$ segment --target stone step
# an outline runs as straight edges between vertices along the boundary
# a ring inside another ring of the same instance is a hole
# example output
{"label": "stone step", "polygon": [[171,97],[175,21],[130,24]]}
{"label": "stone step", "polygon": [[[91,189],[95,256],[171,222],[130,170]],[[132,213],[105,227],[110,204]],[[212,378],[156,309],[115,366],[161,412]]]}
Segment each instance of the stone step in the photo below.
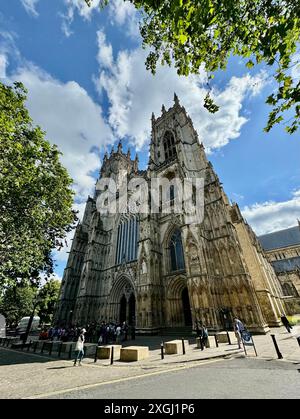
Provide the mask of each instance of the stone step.
{"label": "stone step", "polygon": [[192,327],[169,327],[161,329],[161,335],[164,336],[168,336],[187,337],[187,336],[191,337],[193,336],[193,332]]}

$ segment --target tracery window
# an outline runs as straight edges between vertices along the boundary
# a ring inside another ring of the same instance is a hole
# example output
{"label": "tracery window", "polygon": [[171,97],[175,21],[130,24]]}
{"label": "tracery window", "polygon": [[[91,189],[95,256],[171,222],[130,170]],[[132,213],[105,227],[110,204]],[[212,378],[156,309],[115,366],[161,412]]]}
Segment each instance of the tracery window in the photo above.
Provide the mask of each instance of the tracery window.
{"label": "tracery window", "polygon": [[286,296],[294,296],[295,294],[295,292],[292,285],[288,283],[284,283],[282,286],[283,290],[283,294]]}
{"label": "tracery window", "polygon": [[138,243],[139,237],[139,228],[138,221],[135,216],[131,218],[120,223],[118,227],[117,239],[116,254],[116,264],[127,263],[133,261],[137,259]]}
{"label": "tracery window", "polygon": [[175,140],[173,135],[170,131],[166,131],[163,142],[165,156],[165,160],[169,160],[175,157],[176,155],[176,151]]}
{"label": "tracery window", "polygon": [[176,229],[171,237],[170,242],[169,248],[170,250],[170,262],[171,272],[182,270],[186,269],[185,268],[183,249],[181,235],[181,231],[178,229]]}

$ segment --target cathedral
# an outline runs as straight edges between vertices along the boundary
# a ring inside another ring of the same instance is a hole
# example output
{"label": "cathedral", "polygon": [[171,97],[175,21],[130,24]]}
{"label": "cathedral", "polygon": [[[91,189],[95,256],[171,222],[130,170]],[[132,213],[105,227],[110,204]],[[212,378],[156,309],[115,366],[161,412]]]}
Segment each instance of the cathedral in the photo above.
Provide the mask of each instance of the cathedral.
{"label": "cathedral", "polygon": [[[251,332],[266,333],[270,327],[280,326],[280,316],[285,310],[281,287],[276,275],[251,227],[246,223],[237,205],[230,203],[197,135],[190,117],[175,94],[173,106],[167,111],[163,105],[161,114],[157,119],[153,113],[149,161],[146,171],[139,170],[137,157],[132,161],[130,152],[124,153],[121,144],[109,155],[105,155],[98,179],[110,178],[119,186],[123,179],[141,178],[149,184],[152,179],[203,179],[203,216],[198,224],[191,224],[186,212],[164,211],[133,214],[129,211],[103,215],[97,208],[97,199],[100,192],[96,189],[94,197],[88,198],[83,219],[77,226],[64,273],[55,319],[56,323],[85,325],[95,322],[127,322],[135,327],[138,334],[157,334],[170,329],[192,328],[198,322],[202,322],[212,331],[231,328],[234,316],[239,317]],[[171,206],[174,199],[170,188],[169,198]]]}

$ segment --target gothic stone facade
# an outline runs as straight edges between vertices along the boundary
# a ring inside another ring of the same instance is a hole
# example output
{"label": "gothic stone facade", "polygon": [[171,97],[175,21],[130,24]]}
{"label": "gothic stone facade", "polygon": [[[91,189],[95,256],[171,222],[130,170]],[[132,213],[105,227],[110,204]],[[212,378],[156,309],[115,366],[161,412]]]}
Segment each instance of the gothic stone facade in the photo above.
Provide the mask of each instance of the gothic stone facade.
{"label": "gothic stone facade", "polygon": [[96,196],[88,199],[83,220],[77,227],[62,282],[61,293],[56,315],[56,322],[86,325],[92,322],[111,321],[127,321],[135,324],[138,332],[153,334],[164,328],[190,326],[201,320],[212,330],[220,330],[230,326],[233,315],[241,318],[250,330],[264,334],[270,326],[278,326],[280,314],[284,311],[279,283],[251,229],[244,221],[236,205],[231,206],[224,192],[220,181],[207,157],[190,118],[175,95],[174,106],[167,111],[163,105],[161,117],[152,116],[152,135],[148,168],[145,172],[138,171],[138,159],[131,160],[130,153],[123,153],[121,144],[109,155],[105,156],[99,178],[112,177],[119,186],[125,171],[128,179],[141,175],[148,183],[153,178],[202,178],[204,182],[204,221],[191,227],[185,214],[147,214],[135,216],[128,214],[118,214],[102,217],[96,208]]}
{"label": "gothic stone facade", "polygon": [[273,267],[280,282],[283,292],[286,309],[288,314],[292,315],[300,312],[300,221],[297,226],[258,237],[264,249],[267,258]]}

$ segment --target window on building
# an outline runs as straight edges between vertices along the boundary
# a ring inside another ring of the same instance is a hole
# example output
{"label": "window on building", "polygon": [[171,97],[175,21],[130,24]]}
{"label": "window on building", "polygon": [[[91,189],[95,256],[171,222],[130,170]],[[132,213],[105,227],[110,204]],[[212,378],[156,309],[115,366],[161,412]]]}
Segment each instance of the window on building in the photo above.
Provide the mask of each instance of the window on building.
{"label": "window on building", "polygon": [[174,206],[175,192],[175,190],[174,185],[171,185],[170,188],[170,205],[173,206]]}
{"label": "window on building", "polygon": [[116,254],[116,264],[127,263],[133,261],[137,259],[137,255],[139,235],[139,228],[138,221],[135,216],[129,219],[120,223],[118,227],[117,239]]}
{"label": "window on building", "polygon": [[173,134],[169,131],[167,131],[164,136],[163,145],[164,146],[165,160],[169,160],[173,159],[176,155],[176,151],[175,140]]}
{"label": "window on building", "polygon": [[283,294],[286,296],[294,296],[294,290],[292,285],[288,283],[284,283],[282,286],[283,290]]}
{"label": "window on building", "polygon": [[184,258],[182,242],[181,236],[181,232],[178,228],[177,230],[175,230],[171,238],[169,247],[170,251],[170,260],[171,270],[172,272],[176,271],[183,270],[185,269]]}

